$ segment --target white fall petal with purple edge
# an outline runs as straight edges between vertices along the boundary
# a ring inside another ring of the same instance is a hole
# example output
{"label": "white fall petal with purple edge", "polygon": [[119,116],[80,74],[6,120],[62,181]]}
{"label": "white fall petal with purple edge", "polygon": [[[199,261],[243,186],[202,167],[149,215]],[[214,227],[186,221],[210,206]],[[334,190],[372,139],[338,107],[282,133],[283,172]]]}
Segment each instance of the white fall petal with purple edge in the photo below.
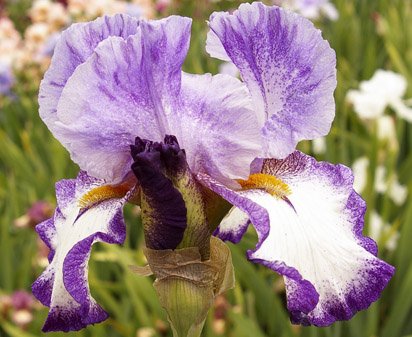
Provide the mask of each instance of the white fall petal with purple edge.
{"label": "white fall petal with purple edge", "polygon": [[[255,250],[247,253],[251,261],[263,264],[284,276],[289,308],[292,322],[306,325],[327,326],[337,320],[348,320],[358,311],[366,308],[377,299],[394,272],[394,268],[376,257],[377,251],[376,244],[370,239],[362,235],[364,213],[366,208],[365,203],[353,189],[353,177],[350,169],[342,165],[335,165],[324,162],[317,162],[311,157],[297,151],[283,160],[270,159],[263,161],[262,174],[278,178],[288,186],[288,194],[282,199],[261,188],[233,191],[201,174],[198,178],[206,185],[248,214],[258,234],[259,241]],[[226,221],[222,230],[222,238],[238,242],[245,229],[239,229],[239,223],[233,222],[232,235]]]}
{"label": "white fall petal with purple edge", "polygon": [[101,322],[109,316],[96,302],[91,296],[88,284],[88,261],[93,243],[100,241],[104,242],[122,244],[125,238],[125,225],[123,219],[122,210],[127,198],[114,198],[100,203],[88,209],[80,209],[79,204],[80,198],[87,192],[101,185],[102,181],[92,178],[81,172],[76,180],[61,180],[56,185],[56,194],[58,205],[54,217],[40,224],[36,228],[40,236],[50,249],[49,265],[43,273],[34,283],[32,287],[34,295],[45,305],[50,307],[50,311],[42,331],[67,331],[83,329],[86,325]]}

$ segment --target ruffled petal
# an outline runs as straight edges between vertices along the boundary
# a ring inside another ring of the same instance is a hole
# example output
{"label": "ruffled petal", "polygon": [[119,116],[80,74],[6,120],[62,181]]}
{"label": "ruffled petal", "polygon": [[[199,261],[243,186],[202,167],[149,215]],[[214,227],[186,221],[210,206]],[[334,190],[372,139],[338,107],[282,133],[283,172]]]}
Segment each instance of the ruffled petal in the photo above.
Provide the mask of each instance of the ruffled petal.
{"label": "ruffled petal", "polygon": [[189,45],[191,19],[174,16],[159,21],[141,22],[136,33],[127,39],[113,36],[107,38],[98,45],[91,56],[82,64],[77,67],[66,84],[57,107],[57,119],[52,130],[57,139],[68,149],[73,159],[80,167],[91,175],[115,183],[121,181],[130,170],[131,160],[128,146],[133,143],[136,136],[157,141],[161,140],[168,131],[167,115],[174,111],[180,88],[181,67]]}
{"label": "ruffled petal", "polygon": [[222,220],[218,227],[212,235],[219,237],[222,241],[230,241],[234,243],[238,243],[241,239],[246,231],[250,223],[249,217],[247,213],[236,207],[232,207],[226,216]]}
{"label": "ruffled petal", "polygon": [[[211,16],[209,25],[211,30],[208,37],[207,50],[211,55],[227,60],[226,54],[238,68],[251,93],[264,138],[265,157],[283,158],[292,153],[300,140],[317,138],[328,133],[335,111],[333,93],[336,86],[336,61],[335,54],[326,41],[322,39],[320,31],[316,29],[310,21],[293,13],[277,7],[268,7],[258,2],[251,4],[243,4],[232,14],[221,12],[215,13]],[[221,44],[217,43],[216,36],[220,39]]]}
{"label": "ruffled petal", "polygon": [[110,36],[117,36],[124,39],[131,35],[136,34],[139,26],[139,21],[126,15],[119,14],[111,17],[103,17],[91,22],[74,24],[69,28],[63,32],[54,50],[52,60],[49,68],[45,75],[40,87],[39,99],[40,109],[40,115],[50,129],[53,131],[54,122],[57,120],[57,106],[64,87],[66,83],[77,67],[89,58],[99,43]]}
{"label": "ruffled petal", "polygon": [[40,236],[51,249],[49,265],[40,277],[34,282],[32,287],[33,293],[43,304],[50,307],[50,311],[42,331],[69,331],[82,329],[89,324],[97,323],[106,319],[108,315],[96,302],[91,296],[88,284],[87,265],[93,242],[102,242],[122,244],[125,238],[125,226],[122,214],[122,208],[128,197],[106,200],[85,210],[78,207],[80,197],[87,191],[100,185],[105,182],[89,177],[84,173],[80,173],[76,180],[64,180],[56,184],[56,193],[59,197],[56,211],[53,219],[39,224],[36,228]]}
{"label": "ruffled petal", "polygon": [[184,73],[182,78],[181,109],[176,111],[176,117],[170,120],[170,128],[179,141],[181,148],[185,149],[189,166],[192,172],[204,172],[223,182],[230,183],[230,179],[243,178],[249,176],[249,164],[253,159],[261,154],[261,138],[257,121],[252,108],[252,104],[246,88],[240,81],[230,76],[221,74],[214,76],[209,74],[201,75],[193,75]]}
{"label": "ruffled petal", "polygon": [[317,162],[312,158],[297,151],[283,160],[264,160],[262,172],[267,175],[274,176],[288,185],[291,193],[282,199],[261,189],[252,189],[240,191],[233,191],[209,181],[208,186],[248,214],[257,231],[259,240],[256,249],[248,252],[249,260],[262,264],[276,271],[285,277],[288,302],[292,322],[307,325],[327,326],[337,320],[348,320],[358,311],[365,309],[378,298],[392,276],[394,268],[376,257],[377,250],[374,241],[362,235],[364,213],[366,208],[364,201],[353,189],[353,177],[350,169],[341,165],[334,165],[324,162]]}

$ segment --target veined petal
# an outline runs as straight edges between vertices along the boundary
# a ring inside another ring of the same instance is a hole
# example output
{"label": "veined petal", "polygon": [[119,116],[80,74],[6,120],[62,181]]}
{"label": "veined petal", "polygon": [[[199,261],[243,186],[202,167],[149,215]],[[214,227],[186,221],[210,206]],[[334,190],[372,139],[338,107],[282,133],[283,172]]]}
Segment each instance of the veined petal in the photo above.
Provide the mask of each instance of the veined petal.
{"label": "veined petal", "polygon": [[[252,95],[264,139],[265,157],[283,158],[293,152],[299,140],[316,138],[328,134],[335,111],[333,92],[336,86],[336,63],[335,54],[326,41],[322,39],[320,31],[316,29],[310,21],[293,13],[277,7],[268,7],[258,2],[251,4],[243,4],[232,14],[221,12],[215,13],[211,16],[209,25],[211,30],[208,37],[207,50],[211,55],[227,60],[226,54],[238,68]],[[216,35],[220,40],[221,44],[216,43]]]}
{"label": "veined petal", "polygon": [[86,325],[101,322],[107,318],[107,314],[96,302],[91,296],[88,284],[87,265],[93,243],[97,241],[122,244],[125,238],[125,226],[122,214],[122,208],[128,197],[102,201],[88,209],[80,209],[79,200],[83,193],[105,182],[91,178],[84,173],[80,173],[76,180],[64,180],[56,184],[56,193],[59,197],[58,206],[53,219],[41,223],[36,228],[40,236],[51,249],[49,266],[38,279],[34,282],[32,287],[33,293],[43,304],[50,307],[50,311],[42,331],[67,331],[83,329]]}
{"label": "veined petal", "polygon": [[209,74],[201,75],[193,75],[184,73],[182,77],[181,108],[176,113],[176,117],[170,120],[170,127],[177,137],[182,148],[186,151],[188,164],[192,172],[204,172],[222,182],[230,183],[231,179],[244,178],[249,175],[249,164],[256,157],[261,156],[261,137],[257,120],[252,108],[252,103],[246,87],[237,79],[227,75],[220,74],[213,76]]}
{"label": "veined petal", "polygon": [[40,109],[40,115],[50,129],[54,131],[54,123],[57,119],[57,106],[65,84],[78,66],[86,61],[93,53],[98,44],[110,36],[117,36],[124,39],[131,35],[136,34],[139,26],[139,21],[134,18],[124,15],[119,14],[111,17],[103,17],[91,22],[74,24],[69,28],[63,32],[54,50],[52,60],[49,68],[45,75],[40,87],[39,99]]}
{"label": "veined petal", "polygon": [[115,183],[120,182],[129,171],[132,161],[129,151],[129,145],[133,143],[136,136],[159,142],[168,131],[167,116],[174,111],[180,89],[181,66],[186,55],[189,43],[191,19],[173,16],[159,21],[140,22],[138,31],[126,39],[114,36],[107,38],[98,45],[91,56],[82,64],[77,67],[66,84],[57,107],[57,119],[52,130],[57,139],[68,149],[73,159],[80,167],[91,175]]}
{"label": "veined petal", "polygon": [[[366,308],[378,298],[394,272],[394,268],[376,257],[377,250],[374,241],[362,235],[365,203],[353,189],[353,177],[350,169],[341,165],[334,165],[324,162],[317,162],[312,158],[297,151],[283,160],[267,160],[263,162],[262,173],[280,179],[289,186],[290,192],[285,199],[274,196],[263,189],[252,189],[234,192],[209,182],[209,186],[248,214],[258,233],[259,242],[255,250],[248,252],[249,259],[271,268],[284,276],[290,313],[293,322],[308,325],[327,326],[337,320],[345,320],[350,318],[358,311]],[[246,200],[254,202],[253,208],[248,204]],[[261,207],[258,212],[255,207]]]}

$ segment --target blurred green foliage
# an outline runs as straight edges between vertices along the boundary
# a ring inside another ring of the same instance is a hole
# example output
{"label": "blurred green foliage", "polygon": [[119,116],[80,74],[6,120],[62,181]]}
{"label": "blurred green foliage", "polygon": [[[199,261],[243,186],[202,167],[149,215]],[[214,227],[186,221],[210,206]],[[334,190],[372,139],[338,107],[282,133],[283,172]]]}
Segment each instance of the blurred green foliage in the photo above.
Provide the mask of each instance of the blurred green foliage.
{"label": "blurred green foliage", "polygon": [[[363,195],[370,210],[378,209],[385,220],[401,233],[397,248],[393,253],[380,249],[380,256],[398,268],[396,274],[381,298],[367,310],[359,313],[349,322],[337,323],[327,328],[291,326],[286,310],[284,294],[279,277],[266,268],[247,262],[245,251],[253,246],[257,239],[251,230],[238,246],[230,245],[236,272],[236,288],[221,298],[209,315],[203,334],[208,337],[226,336],[241,337],[267,336],[276,337],[406,337],[412,335],[412,221],[412,196],[401,207],[395,206],[387,195],[379,195],[374,191],[373,182],[378,162],[382,161],[389,172],[397,172],[401,182],[412,189],[412,158],[410,154],[412,143],[412,126],[402,120],[396,120],[399,151],[391,151],[377,139],[377,135],[363,124],[344,100],[348,88],[357,88],[360,81],[371,77],[377,68],[389,69],[401,73],[409,80],[408,97],[412,97],[412,0],[334,0],[341,17],[336,21],[321,21],[316,23],[337,53],[338,67],[338,86],[336,92],[336,118],[327,141],[327,152],[318,159],[349,165],[359,156],[367,156],[370,161],[367,187]],[[17,289],[27,289],[43,269],[36,264],[38,254],[37,235],[31,228],[20,229],[13,226],[13,220],[22,215],[31,204],[39,199],[55,203],[54,183],[60,179],[75,177],[78,169],[71,161],[66,151],[53,137],[38,116],[37,95],[38,83],[23,74],[15,88],[16,99],[2,100],[0,115],[0,294],[8,294]],[[94,247],[90,265],[89,278],[93,295],[110,314],[110,320],[76,333],[60,334],[51,332],[51,336],[135,336],[138,329],[149,326],[155,329],[155,336],[171,336],[165,315],[155,295],[151,279],[136,276],[127,269],[130,264],[144,265],[144,258],[139,248],[142,242],[142,234],[138,217],[131,206],[126,211],[128,236],[125,246],[99,245]],[[180,0],[175,2],[169,12],[194,18],[191,46],[184,70],[196,73],[217,72],[219,62],[207,56],[204,49],[207,29],[206,20],[213,11],[237,7],[239,1],[223,1],[217,2]],[[21,337],[40,336],[41,327],[47,314],[47,308],[36,310],[34,321],[23,331],[0,315],[0,336]],[[22,31],[27,21],[26,11],[30,1],[10,1],[6,4],[10,15]],[[310,141],[299,145],[307,153],[311,152]],[[219,333],[221,322],[225,322],[223,335]],[[384,237],[379,244],[383,247]]]}

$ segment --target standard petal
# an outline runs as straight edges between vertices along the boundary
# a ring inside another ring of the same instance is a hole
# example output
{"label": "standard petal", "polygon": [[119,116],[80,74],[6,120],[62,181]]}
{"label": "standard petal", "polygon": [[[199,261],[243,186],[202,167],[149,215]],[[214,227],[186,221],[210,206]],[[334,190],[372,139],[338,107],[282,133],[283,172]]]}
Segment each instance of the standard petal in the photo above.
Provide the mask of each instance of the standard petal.
{"label": "standard petal", "polygon": [[57,120],[57,106],[64,87],[66,83],[77,67],[89,58],[99,43],[110,36],[118,36],[124,39],[131,35],[136,34],[139,25],[139,21],[126,15],[116,15],[112,17],[106,17],[100,18],[92,22],[74,24],[69,28],[63,32],[55,48],[52,60],[49,68],[45,75],[40,87],[39,99],[40,109],[40,115],[50,129],[53,131],[54,122]]}
{"label": "standard petal", "polygon": [[[294,323],[327,326],[337,320],[345,320],[350,318],[358,311],[366,308],[378,298],[394,272],[394,268],[376,257],[377,250],[374,241],[362,235],[365,203],[353,189],[353,177],[351,171],[345,166],[319,162],[308,156],[296,151],[284,160],[264,160],[262,172],[280,179],[289,186],[290,194],[284,199],[272,195],[261,189],[252,189],[234,192],[219,186],[212,186],[215,191],[223,196],[248,214],[257,231],[259,240],[256,250],[247,252],[252,261],[260,263],[284,275],[291,318]],[[244,199],[256,203],[250,210]],[[256,211],[257,206],[261,207],[260,211]]]}
{"label": "standard petal", "polygon": [[251,92],[265,141],[265,156],[283,158],[293,152],[299,140],[316,138],[328,134],[334,115],[335,108],[333,94],[336,84],[336,61],[335,54],[326,41],[322,39],[320,31],[316,29],[310,21],[293,13],[277,7],[268,7],[259,2],[251,4],[243,4],[232,14],[221,12],[215,13],[211,16],[209,25],[211,30],[208,37],[207,49],[212,56],[225,55],[216,40],[217,35],[226,53],[234,64],[238,67],[242,77]]}
{"label": "standard petal", "polygon": [[174,111],[180,87],[181,67],[189,45],[191,19],[186,18],[170,17],[159,21],[141,22],[137,33],[126,39],[119,37],[109,37],[99,44],[87,61],[77,67],[66,84],[57,107],[57,119],[52,130],[57,139],[68,149],[73,159],[81,168],[93,176],[113,182],[119,182],[130,171],[131,159],[128,146],[133,143],[136,136],[159,141],[168,133],[167,115]]}
{"label": "standard petal", "polygon": [[[79,199],[85,191],[94,188],[103,182],[89,177],[82,172],[76,180],[68,180],[56,185],[56,195],[72,195],[71,200],[65,199],[63,204],[59,203],[52,221],[49,220],[37,226],[37,230],[42,238],[51,249],[50,257],[50,264],[40,277],[34,282],[32,287],[33,293],[43,304],[50,307],[50,311],[42,331],[69,331],[83,329],[86,325],[101,322],[107,318],[107,314],[95,301],[91,296],[87,279],[87,263],[90,256],[91,247],[94,242],[123,243],[125,236],[125,226],[122,214],[122,209],[127,197],[103,201],[86,210],[82,210],[78,207]],[[62,205],[65,212],[60,211]],[[59,198],[58,203],[63,199]]]}
{"label": "standard petal", "polygon": [[252,104],[246,88],[240,81],[230,76],[221,74],[214,76],[209,74],[201,75],[193,75],[184,73],[182,78],[181,107],[176,113],[176,117],[170,120],[170,128],[179,141],[181,148],[185,149],[189,166],[192,172],[204,172],[222,182],[230,183],[230,179],[243,178],[249,176],[249,164],[256,157],[261,156],[261,137],[258,124],[252,108]]}

